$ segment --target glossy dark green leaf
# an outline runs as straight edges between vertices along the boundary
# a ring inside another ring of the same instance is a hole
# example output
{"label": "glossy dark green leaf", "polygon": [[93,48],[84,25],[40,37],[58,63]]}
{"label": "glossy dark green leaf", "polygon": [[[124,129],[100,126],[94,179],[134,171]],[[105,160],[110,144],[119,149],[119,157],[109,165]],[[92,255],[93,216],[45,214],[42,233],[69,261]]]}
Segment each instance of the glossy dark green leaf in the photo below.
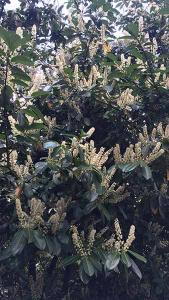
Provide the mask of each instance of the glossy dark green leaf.
{"label": "glossy dark green leaf", "polygon": [[169,15],[169,6],[165,7],[164,7],[159,10],[159,14],[165,15]]}
{"label": "glossy dark green leaf", "polygon": [[91,202],[95,201],[98,197],[98,193],[97,193],[94,191],[92,191],[90,195],[90,200]]}
{"label": "glossy dark green leaf", "polygon": [[148,166],[144,166],[146,167],[142,167],[142,174],[146,180],[150,180],[148,179],[152,178],[152,172],[150,167]]}
{"label": "glossy dark green leaf", "polygon": [[102,182],[102,173],[98,170],[96,168],[92,168],[92,171],[93,181],[96,187],[96,192],[99,193],[98,189],[99,189]]}
{"label": "glossy dark green leaf", "polygon": [[121,255],[121,260],[127,267],[127,268],[131,267],[131,263],[130,258],[126,252],[122,252]]}
{"label": "glossy dark green leaf", "polygon": [[12,240],[11,245],[11,252],[13,256],[14,256],[21,253],[22,252],[24,248],[27,243],[26,235],[24,230],[20,230],[16,232]]}
{"label": "glossy dark green leaf", "polygon": [[33,242],[36,247],[41,250],[44,250],[46,246],[46,242],[45,238],[41,232],[37,230],[33,230],[33,238],[34,236]]}
{"label": "glossy dark green leaf", "polygon": [[38,134],[38,130],[42,129],[43,127],[44,129],[44,124],[42,123],[34,123],[32,124],[28,125],[30,124],[25,124],[25,126],[23,127],[19,126],[21,125],[16,124],[15,126],[18,130],[23,131],[37,130],[37,132]]}
{"label": "glossy dark green leaf", "polygon": [[18,143],[21,143],[21,145],[24,144],[29,145],[29,146],[35,143],[36,143],[36,139],[35,139],[32,137],[28,137],[17,134],[16,133],[16,138]]}
{"label": "glossy dark green leaf", "polygon": [[97,208],[98,206],[98,208],[107,220],[110,221],[112,217],[110,213],[104,204],[102,205],[103,204],[98,204]]}
{"label": "glossy dark green leaf", "polygon": [[82,264],[85,272],[89,277],[90,275],[90,277],[94,275],[95,269],[94,271],[94,266],[93,266],[91,261],[86,257],[84,258],[83,259]]}
{"label": "glossy dark green leaf", "polygon": [[143,55],[136,47],[132,47],[130,51],[133,56],[136,56],[134,57],[141,59],[139,60],[143,60]]}
{"label": "glossy dark green leaf", "polygon": [[167,138],[163,138],[162,143],[162,148],[168,152],[169,150],[169,139]]}
{"label": "glossy dark green leaf", "polygon": [[37,107],[32,105],[33,106],[30,106],[26,109],[24,110],[25,114],[33,117],[37,120],[41,119],[45,125],[46,123],[46,121],[43,114],[42,113]]}
{"label": "glossy dark green leaf", "polygon": [[134,170],[138,165],[138,163],[128,163],[126,164],[119,164],[118,166],[122,171],[123,172],[130,172]]}
{"label": "glossy dark green leaf", "polygon": [[22,111],[18,111],[17,116],[17,120],[20,126],[22,127],[27,124],[28,121],[27,120],[23,112]]}
{"label": "glossy dark green leaf", "polygon": [[127,36],[122,36],[117,39],[127,40],[131,40],[132,39],[133,41],[133,37],[131,35]]}
{"label": "glossy dark green leaf", "polygon": [[115,63],[118,61],[116,55],[115,55],[112,53],[108,53],[106,57],[110,60],[114,62]]}
{"label": "glossy dark green leaf", "polygon": [[13,78],[14,76],[16,80],[17,79],[24,81],[31,81],[30,75],[29,77],[26,73],[27,72],[25,72],[21,69],[15,66],[13,67],[12,68],[12,72]]}
{"label": "glossy dark green leaf", "polygon": [[19,79],[13,79],[10,81],[14,84],[19,85],[17,86],[22,86],[26,88],[28,87],[28,84],[23,81]]}
{"label": "glossy dark green leaf", "polygon": [[63,244],[68,244],[69,240],[69,237],[66,233],[62,232],[57,235],[59,241]]}
{"label": "glossy dark green leaf", "polygon": [[1,251],[0,252],[0,261],[2,261],[7,259],[13,255],[11,251],[11,247],[10,246],[6,248]]}
{"label": "glossy dark green leaf", "polygon": [[1,49],[0,50],[0,56],[5,56],[6,55],[4,51]]}
{"label": "glossy dark green leaf", "polygon": [[13,90],[8,84],[5,88],[4,86],[1,92],[0,99],[0,104],[2,105],[6,104],[7,105],[9,104],[11,97],[12,99]]}
{"label": "glossy dark green leaf", "polygon": [[75,255],[77,256],[69,256],[63,259],[61,263],[65,268],[67,266],[75,263],[79,260],[79,256]]}
{"label": "glossy dark green leaf", "polygon": [[13,94],[13,88],[12,90],[11,86],[7,85],[6,88],[6,93],[7,97],[11,98]]}
{"label": "glossy dark green leaf", "polygon": [[40,90],[38,91],[31,94],[33,95],[30,95],[34,98],[44,97],[48,97],[50,94],[51,93],[46,91]]}
{"label": "glossy dark green leaf", "polygon": [[28,66],[33,66],[34,64],[34,62],[28,57],[24,55],[19,55],[12,57],[11,62],[20,64]]}
{"label": "glossy dark green leaf", "polygon": [[102,265],[97,257],[96,257],[92,255],[92,256],[89,257],[89,261],[90,260],[92,264],[95,268],[97,271],[102,272]]}
{"label": "glossy dark green leaf", "polygon": [[139,268],[135,262],[130,258],[131,265],[132,269],[135,273],[140,279],[141,281],[142,277],[142,274]]}
{"label": "glossy dark green leaf", "polygon": [[1,133],[0,134],[0,140],[4,140],[5,138],[5,134]]}
{"label": "glossy dark green leaf", "polygon": [[46,251],[53,255],[55,252],[54,246],[55,248],[53,240],[51,236],[45,236],[46,244]]}
{"label": "glossy dark green leaf", "polygon": [[35,165],[35,170],[37,174],[40,173],[41,173],[46,170],[47,166],[47,162],[45,161],[39,161],[41,162],[37,162]]}
{"label": "glossy dark green leaf", "polygon": [[89,282],[90,278],[90,276],[88,276],[84,270],[83,265],[81,264],[79,269],[79,273],[81,281],[85,284],[87,284]]}
{"label": "glossy dark green leaf", "polygon": [[136,258],[141,261],[145,263],[147,262],[146,258],[145,258],[139,254],[133,251],[129,250],[128,251],[129,253]]}
{"label": "glossy dark green leaf", "polygon": [[7,46],[8,46],[9,50],[13,51],[21,45],[21,39],[19,35],[18,35],[13,31],[6,30],[5,28],[1,27],[0,28],[0,39],[1,37]]}
{"label": "glossy dark green leaf", "polygon": [[23,191],[25,196],[29,199],[33,198],[34,195],[32,187],[30,183],[24,183]]}
{"label": "glossy dark green leaf", "polygon": [[112,92],[113,88],[113,86],[111,85],[108,85],[104,86],[104,88],[108,93]]}
{"label": "glossy dark green leaf", "polygon": [[85,208],[84,210],[85,214],[88,214],[92,212],[96,207],[96,203],[94,202],[90,202],[92,203],[88,203]]}
{"label": "glossy dark green leaf", "polygon": [[28,236],[28,242],[29,244],[34,242],[34,237],[33,230],[29,228],[27,232]]}
{"label": "glossy dark green leaf", "polygon": [[118,265],[120,261],[120,254],[115,252],[115,253],[108,254],[107,256],[106,263],[105,265],[108,270],[112,270],[116,268]]}
{"label": "glossy dark green leaf", "polygon": [[134,37],[137,37],[139,32],[139,30],[138,23],[131,23],[129,24],[128,25],[126,30]]}
{"label": "glossy dark green leaf", "polygon": [[43,146],[44,149],[52,149],[58,147],[59,145],[57,142],[53,141],[48,141],[44,143]]}
{"label": "glossy dark green leaf", "polygon": [[52,238],[54,245],[54,253],[55,255],[59,255],[61,251],[61,246],[57,238],[55,237]]}

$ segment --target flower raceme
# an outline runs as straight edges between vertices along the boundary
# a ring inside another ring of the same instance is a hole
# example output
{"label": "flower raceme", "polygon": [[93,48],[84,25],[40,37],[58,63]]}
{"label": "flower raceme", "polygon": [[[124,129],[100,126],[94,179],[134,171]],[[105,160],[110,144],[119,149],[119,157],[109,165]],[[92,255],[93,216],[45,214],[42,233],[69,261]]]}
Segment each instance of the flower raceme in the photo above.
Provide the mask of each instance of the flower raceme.
{"label": "flower raceme", "polygon": [[121,252],[127,252],[131,246],[133,242],[135,239],[135,226],[133,225],[131,225],[129,232],[128,237],[125,242],[123,239],[123,237],[120,225],[118,219],[115,219],[114,225],[115,229],[115,233],[111,238],[104,242],[103,247],[104,249],[109,251],[114,250],[115,250],[120,253]]}
{"label": "flower raceme", "polygon": [[[135,239],[135,226],[131,225],[127,239],[124,242],[120,225],[118,219],[115,219],[114,224],[115,229],[115,233],[110,239],[106,240],[104,240],[101,247],[107,251],[110,251],[115,250],[120,253],[123,252],[127,252]],[[98,234],[96,234],[96,229],[91,229],[89,233],[87,238],[85,239],[83,235],[79,234],[77,227],[74,224],[71,228],[72,234],[72,240],[76,253],[80,256],[87,256],[91,255],[94,249],[94,244],[96,240],[100,237],[102,237]]]}

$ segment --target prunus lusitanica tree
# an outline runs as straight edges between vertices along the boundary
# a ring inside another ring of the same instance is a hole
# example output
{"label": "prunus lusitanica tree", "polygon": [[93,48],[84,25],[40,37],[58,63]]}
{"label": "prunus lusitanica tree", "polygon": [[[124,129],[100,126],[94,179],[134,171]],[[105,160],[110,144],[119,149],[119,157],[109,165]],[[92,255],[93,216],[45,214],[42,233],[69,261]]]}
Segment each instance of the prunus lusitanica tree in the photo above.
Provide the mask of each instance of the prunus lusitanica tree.
{"label": "prunus lusitanica tree", "polygon": [[169,195],[168,191],[169,173],[169,35],[169,4],[167,0],[145,1],[71,0],[59,7],[39,0],[19,0],[20,6],[15,10],[7,10],[6,6],[10,1],[2,0],[0,6],[0,184],[0,299],[30,299],[34,300],[61,299],[113,299],[117,300],[132,299],[157,300],[168,299],[169,265]]}

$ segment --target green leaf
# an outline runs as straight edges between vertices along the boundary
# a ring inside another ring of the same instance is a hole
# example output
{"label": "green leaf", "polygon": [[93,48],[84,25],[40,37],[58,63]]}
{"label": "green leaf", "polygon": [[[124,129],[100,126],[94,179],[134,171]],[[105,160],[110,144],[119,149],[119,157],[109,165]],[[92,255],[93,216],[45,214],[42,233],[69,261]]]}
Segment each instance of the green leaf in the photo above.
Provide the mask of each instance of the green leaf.
{"label": "green leaf", "polygon": [[52,239],[53,238],[49,236],[45,236],[46,242],[46,249],[49,253],[53,255],[54,253],[54,243]]}
{"label": "green leaf", "polygon": [[77,256],[69,256],[62,260],[61,264],[65,267],[72,264],[76,263],[79,259],[79,256],[75,255]]}
{"label": "green leaf", "polygon": [[89,193],[88,191],[88,195],[87,193],[89,201],[91,202],[95,201],[98,197],[98,193],[97,193],[94,191],[90,191]]}
{"label": "green leaf", "polygon": [[18,55],[13,57],[12,56],[11,62],[20,64],[28,66],[34,66],[34,62],[28,57],[24,55]]}
{"label": "green leaf", "polygon": [[120,39],[128,39],[126,40],[131,39],[133,40],[133,37],[130,35],[128,36],[124,36],[117,38]]}
{"label": "green leaf", "polygon": [[26,125],[26,123],[24,127],[20,126],[17,124],[15,125],[16,129],[22,132],[26,131],[29,132],[31,130],[39,130],[43,128],[44,128],[44,124],[42,123],[34,123],[30,125]]}
{"label": "green leaf", "polygon": [[39,130],[37,129],[43,129],[44,128],[44,124],[42,123],[34,123],[32,124],[28,126],[27,126],[26,130],[35,130],[33,129],[37,130],[35,129]]}
{"label": "green leaf", "polygon": [[150,167],[148,166],[144,166],[146,167],[142,167],[142,174],[146,180],[150,180],[148,179],[152,178],[152,172]]}
{"label": "green leaf", "polygon": [[35,165],[35,173],[38,174],[39,174],[46,170],[47,166],[47,162],[45,161],[39,161],[41,162],[37,162]]}
{"label": "green leaf", "polygon": [[136,258],[141,261],[145,263],[147,262],[146,258],[145,258],[137,253],[130,250],[128,250],[129,253]]}
{"label": "green leaf", "polygon": [[10,31],[5,29],[2,27],[0,27],[0,39],[1,37],[7,46],[8,46],[9,50],[13,51],[21,45],[21,40],[20,36],[15,33],[14,31]]}
{"label": "green leaf", "polygon": [[11,82],[17,85],[22,86],[26,88],[28,87],[28,84],[27,84],[23,81],[19,79],[12,79]]}
{"label": "green leaf", "polygon": [[163,138],[162,143],[162,148],[168,152],[169,150],[169,139],[167,138]]}
{"label": "green leaf", "polygon": [[143,56],[141,52],[140,54],[140,52],[137,48],[133,47],[132,47],[130,51],[133,56],[135,56],[135,57],[140,59],[143,60]]}
{"label": "green leaf", "polygon": [[141,281],[142,277],[142,274],[139,268],[135,262],[130,258],[131,265],[132,269],[135,273],[140,279]]}
{"label": "green leaf", "polygon": [[44,143],[43,146],[44,149],[52,149],[58,147],[59,145],[57,142],[53,141],[48,141]]}
{"label": "green leaf", "polygon": [[61,250],[61,248],[60,244],[57,239],[56,237],[45,236],[46,244],[46,248],[49,253],[53,255],[59,255]]}
{"label": "green leaf", "polygon": [[2,133],[0,133],[0,140],[5,140],[6,135]]}
{"label": "green leaf", "polygon": [[6,93],[7,97],[11,98],[13,93],[13,89],[8,85],[6,87]]}
{"label": "green leaf", "polygon": [[123,76],[125,75],[121,72],[117,70],[112,70],[108,77],[109,80],[121,78],[125,77]]}
{"label": "green leaf", "polygon": [[126,164],[118,164],[118,166],[122,171],[123,172],[130,172],[135,169],[138,165],[138,163],[128,163]]}
{"label": "green leaf", "polygon": [[23,230],[19,230],[21,231],[17,231],[14,236],[12,240],[11,247],[11,252],[13,256],[14,256],[21,253],[22,252],[24,248],[27,243],[26,232]]}
{"label": "green leaf", "polygon": [[112,62],[117,63],[118,60],[117,59],[116,55],[113,54],[113,53],[109,53],[106,55],[106,59],[107,57],[108,59],[114,61]]}
{"label": "green leaf", "polygon": [[30,145],[35,143],[37,141],[35,139],[25,136],[25,137],[20,135],[16,135],[17,141],[18,142],[22,144],[26,144],[30,146]]}
{"label": "green leaf", "polygon": [[0,99],[0,104],[3,105],[4,105],[4,101],[6,106],[7,104],[8,106],[11,97],[12,97],[13,92],[12,88],[8,85],[5,87],[3,87],[1,92]]}
{"label": "green leaf", "polygon": [[98,208],[101,212],[106,218],[109,222],[111,219],[112,218],[110,213],[105,206],[99,203],[97,206]]}
{"label": "green leaf", "polygon": [[122,252],[121,255],[121,260],[127,267],[127,268],[131,267],[131,263],[130,258],[127,254],[126,252]]}
{"label": "green leaf", "polygon": [[10,246],[4,249],[0,252],[0,261],[6,260],[7,259],[12,256],[11,247]]}
{"label": "green leaf", "polygon": [[110,85],[107,85],[102,88],[104,88],[106,92],[110,93],[113,89],[113,87],[110,83]]}
{"label": "green leaf", "polygon": [[33,117],[38,120],[41,119],[45,125],[46,123],[46,121],[43,114],[41,112],[37,107],[32,105],[33,106],[30,106],[26,109],[24,110],[25,114],[26,114]]}
{"label": "green leaf", "polygon": [[46,242],[45,238],[41,232],[37,230],[33,230],[33,242],[36,247],[41,250],[44,250],[46,246]]}
{"label": "green leaf", "polygon": [[40,90],[38,91],[31,94],[33,95],[30,95],[34,98],[43,97],[48,97],[51,93],[46,91]]}
{"label": "green leaf", "polygon": [[159,11],[159,14],[165,15],[169,15],[169,7],[163,7],[165,8],[161,8]]}
{"label": "green leaf", "polygon": [[21,69],[15,66],[13,67],[12,68],[12,75],[16,78],[14,79],[18,79],[24,81],[31,81],[31,78]]}
{"label": "green leaf", "polygon": [[33,198],[34,194],[32,187],[30,183],[24,183],[23,192],[26,197],[30,199]]}
{"label": "green leaf", "polygon": [[89,259],[94,267],[96,267],[94,268],[100,272],[102,272],[102,265],[98,259],[97,257],[91,256],[90,255]]}
{"label": "green leaf", "polygon": [[87,284],[88,283],[90,278],[89,277],[84,270],[83,265],[81,264],[79,269],[79,273],[81,281],[85,284]]}
{"label": "green leaf", "polygon": [[88,215],[90,213],[96,208],[96,203],[94,202],[90,202],[92,203],[88,203],[86,206],[84,210],[84,213]]}
{"label": "green leaf", "polygon": [[64,72],[67,76],[68,74],[69,79],[73,79],[73,73],[72,68],[68,67],[66,67],[64,68]]}
{"label": "green leaf", "polygon": [[22,111],[18,111],[17,116],[17,120],[19,124],[19,126],[24,127],[26,125],[27,125],[28,122],[27,119]]}
{"label": "green leaf", "polygon": [[6,56],[5,52],[1,49],[0,50],[0,56]]}
{"label": "green leaf", "polygon": [[110,270],[111,270],[115,269],[118,265],[120,261],[120,254],[116,252],[114,253],[108,254],[106,261],[106,265],[105,263],[107,269]]}
{"label": "green leaf", "polygon": [[33,231],[35,231],[29,228],[27,231],[28,237],[28,244],[35,242],[34,241],[34,235]]}
{"label": "green leaf", "polygon": [[68,244],[69,240],[69,237],[66,233],[62,232],[57,235],[59,241],[63,244]]}
{"label": "green leaf", "polygon": [[129,24],[128,25],[126,30],[134,37],[137,37],[139,32],[139,30],[138,23],[131,23]]}
{"label": "green leaf", "polygon": [[92,172],[94,184],[96,185],[96,189],[97,187],[98,183],[100,185],[102,182],[102,174],[97,168],[93,167],[92,168]]}
{"label": "green leaf", "polygon": [[51,238],[53,239],[54,247],[54,253],[55,255],[59,255],[61,251],[61,246],[59,242],[56,237]]}
{"label": "green leaf", "polygon": [[93,277],[95,270],[94,272],[94,268],[90,260],[86,257],[85,257],[82,262],[83,267],[86,274],[91,277],[92,275]]}

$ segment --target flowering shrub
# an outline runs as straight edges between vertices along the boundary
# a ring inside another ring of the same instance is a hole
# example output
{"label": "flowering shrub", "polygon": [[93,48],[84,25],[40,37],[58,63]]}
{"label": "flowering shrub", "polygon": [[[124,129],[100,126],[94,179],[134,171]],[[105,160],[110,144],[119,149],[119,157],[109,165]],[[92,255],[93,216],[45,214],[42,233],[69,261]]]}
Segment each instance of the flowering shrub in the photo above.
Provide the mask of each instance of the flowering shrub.
{"label": "flowering shrub", "polygon": [[168,299],[168,268],[169,264],[168,251],[168,182],[169,178],[168,155],[169,148],[168,101],[169,78],[168,73],[168,21],[169,7],[166,1],[97,1],[70,1],[59,7],[38,0],[20,1],[20,7],[14,11],[6,10],[6,4],[10,1],[4,0],[0,14],[1,23],[0,30],[0,116],[0,176],[1,180],[0,225],[0,294],[2,299],[110,299]]}

